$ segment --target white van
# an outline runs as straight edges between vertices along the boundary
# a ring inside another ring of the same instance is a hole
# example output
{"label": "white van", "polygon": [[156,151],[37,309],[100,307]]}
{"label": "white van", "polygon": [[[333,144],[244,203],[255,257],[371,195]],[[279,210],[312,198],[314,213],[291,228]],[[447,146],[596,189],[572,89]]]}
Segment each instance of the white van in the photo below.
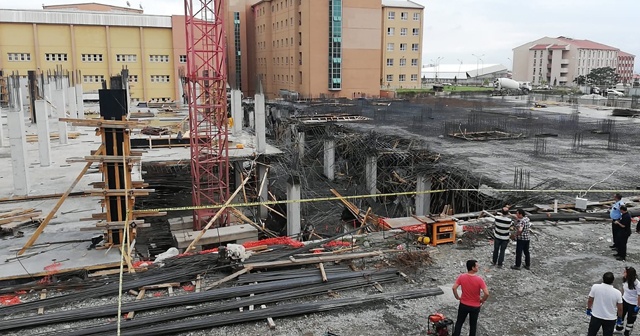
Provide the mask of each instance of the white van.
{"label": "white van", "polygon": [[614,89],[607,89],[607,95],[611,95],[619,97],[623,97],[624,95],[625,94],[621,92]]}

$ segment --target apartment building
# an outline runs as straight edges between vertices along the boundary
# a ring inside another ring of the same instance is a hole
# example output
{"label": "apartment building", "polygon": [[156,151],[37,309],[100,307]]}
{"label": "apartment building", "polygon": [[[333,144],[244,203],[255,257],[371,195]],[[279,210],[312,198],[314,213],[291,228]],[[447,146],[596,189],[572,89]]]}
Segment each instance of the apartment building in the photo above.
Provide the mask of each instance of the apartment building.
{"label": "apartment building", "polygon": [[[549,84],[563,86],[574,85],[573,81],[576,77],[589,74],[592,69],[604,67],[611,67],[617,69],[618,73],[622,70],[627,77],[627,68],[633,70],[634,56],[623,52],[617,48],[588,40],[580,40],[561,36],[556,38],[545,37],[522,45],[513,49],[513,79],[520,81],[529,81],[535,85]],[[619,55],[623,55],[624,65],[619,69]]]}
{"label": "apartment building", "polygon": [[635,56],[631,54],[622,51],[618,51],[618,62],[617,73],[620,77],[620,82],[626,84],[632,84],[633,82],[634,66]]}
{"label": "apartment building", "polygon": [[171,101],[182,96],[178,69],[185,66],[186,60],[184,41],[184,23],[178,31],[171,28],[176,24],[176,17],[144,15],[141,10],[97,4],[74,4],[76,5],[44,6],[42,10],[18,10],[0,9],[0,68],[5,73],[18,72],[25,77],[30,70],[49,71],[61,66],[64,71],[75,72],[79,70],[84,92],[90,92],[100,89],[103,81],[125,68],[129,70],[132,99],[143,101]]}
{"label": "apartment building", "polygon": [[423,13],[424,7],[411,1],[383,0],[382,4],[383,10],[382,21],[383,33],[381,50],[382,58],[380,85],[384,88],[420,88],[421,84],[423,21]]}

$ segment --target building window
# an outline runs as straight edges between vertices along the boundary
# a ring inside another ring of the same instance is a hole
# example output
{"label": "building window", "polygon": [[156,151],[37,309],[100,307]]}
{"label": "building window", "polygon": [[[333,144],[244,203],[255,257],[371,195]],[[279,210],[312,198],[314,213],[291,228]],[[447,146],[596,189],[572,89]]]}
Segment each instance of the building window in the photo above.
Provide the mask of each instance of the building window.
{"label": "building window", "polygon": [[400,46],[400,51],[406,51],[407,47],[407,44],[405,43],[401,43]]}
{"label": "building window", "polygon": [[138,75],[129,75],[128,78],[129,83],[137,83],[138,81]]}
{"label": "building window", "polygon": [[393,76],[392,74],[388,74],[387,76],[386,74],[386,81],[389,82],[393,82]]}
{"label": "building window", "polygon": [[187,63],[187,55],[179,55],[179,63]]}
{"label": "building window", "polygon": [[341,59],[342,57],[342,47],[341,43],[342,39],[342,0],[329,0],[329,64],[328,71],[328,86],[329,90],[335,90],[343,88],[341,84],[342,75]]}
{"label": "building window", "polygon": [[30,53],[8,53],[8,60],[11,61],[30,61],[31,59]]}
{"label": "building window", "polygon": [[404,74],[400,74],[399,77],[399,81],[401,82],[405,82],[406,80],[406,75]]}
{"label": "building window", "polygon": [[405,58],[401,58],[399,61],[399,64],[401,67],[406,66],[406,60]]}
{"label": "building window", "polygon": [[81,54],[81,58],[82,62],[103,62],[103,55],[101,54]]}
{"label": "building window", "polygon": [[394,43],[388,43],[387,46],[387,51],[393,51],[394,49]]}
{"label": "building window", "polygon": [[401,12],[401,20],[405,21],[408,20],[408,12]]}
{"label": "building window", "polygon": [[413,28],[412,31],[413,36],[419,36],[419,33],[420,29],[418,28]]}
{"label": "building window", "polygon": [[45,56],[45,60],[48,61],[53,62],[57,61],[62,62],[66,62],[67,60],[67,54],[65,53],[46,53]]}
{"label": "building window", "polygon": [[395,12],[391,11],[389,12],[388,13],[388,20],[395,20]]}
{"label": "building window", "polygon": [[133,54],[117,54],[116,57],[116,61],[119,62],[137,62],[137,55]]}
{"label": "building window", "polygon": [[396,29],[392,27],[388,27],[387,30],[387,35],[390,36],[394,36],[395,30]]}
{"label": "building window", "polygon": [[420,13],[413,13],[413,20],[416,21],[420,21]]}
{"label": "building window", "polygon": [[241,88],[242,86],[242,71],[241,48],[241,31],[240,12],[234,12],[234,29],[235,61],[235,81],[236,87]]}
{"label": "building window", "polygon": [[411,66],[413,67],[417,67],[418,65],[418,59],[412,59],[411,62]]}
{"label": "building window", "polygon": [[418,80],[418,75],[416,74],[411,74],[411,81],[413,82],[417,82]]}
{"label": "building window", "polygon": [[394,64],[394,59],[392,58],[387,58],[387,66],[393,66]]}
{"label": "building window", "polygon": [[102,83],[104,80],[104,75],[83,75],[83,82],[86,83]]}
{"label": "building window", "polygon": [[149,61],[154,63],[157,62],[168,63],[169,61],[169,55],[149,55]]}
{"label": "building window", "polygon": [[415,43],[413,44],[412,45],[412,51],[419,51],[419,44]]}
{"label": "building window", "polygon": [[166,83],[170,82],[170,76],[168,75],[151,75],[150,78],[152,83]]}
{"label": "building window", "polygon": [[400,35],[402,36],[406,36],[407,34],[407,28],[401,28],[401,30]]}

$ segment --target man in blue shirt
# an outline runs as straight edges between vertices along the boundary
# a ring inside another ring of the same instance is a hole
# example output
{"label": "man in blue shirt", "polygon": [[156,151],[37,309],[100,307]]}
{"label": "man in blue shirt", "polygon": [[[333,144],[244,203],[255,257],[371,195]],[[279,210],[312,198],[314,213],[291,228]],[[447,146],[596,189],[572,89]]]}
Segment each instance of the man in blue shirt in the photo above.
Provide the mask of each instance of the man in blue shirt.
{"label": "man in blue shirt", "polygon": [[613,245],[610,246],[611,249],[617,249],[617,244],[616,239],[618,230],[618,226],[616,223],[621,217],[620,206],[625,205],[622,201],[622,196],[620,193],[616,193],[614,196],[615,203],[612,206],[610,212],[610,217],[612,221],[611,225],[612,229]]}

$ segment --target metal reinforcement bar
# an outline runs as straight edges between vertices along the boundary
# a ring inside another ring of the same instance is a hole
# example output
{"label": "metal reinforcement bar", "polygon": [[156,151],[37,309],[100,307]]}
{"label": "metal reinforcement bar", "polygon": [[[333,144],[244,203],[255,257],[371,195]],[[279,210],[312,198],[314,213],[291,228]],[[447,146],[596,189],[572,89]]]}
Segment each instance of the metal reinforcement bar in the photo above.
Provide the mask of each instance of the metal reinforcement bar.
{"label": "metal reinforcement bar", "polygon": [[[171,282],[183,282],[192,280],[199,274],[222,268],[223,267],[214,267],[208,268],[209,261],[204,260],[204,262],[188,264],[182,267],[177,266],[150,271],[156,274],[136,273],[123,282],[122,290],[126,291],[149,285]],[[7,315],[34,310],[41,307],[51,307],[98,297],[117,294],[119,290],[119,284],[116,280],[102,286],[72,293],[24,303],[10,306],[0,307],[0,316]]]}
{"label": "metal reinforcement bar", "polygon": [[[141,317],[121,323],[121,330],[154,325],[169,321],[173,321],[186,318],[223,312],[237,309],[241,307],[247,307],[251,305],[257,306],[270,303],[316,295],[321,295],[330,290],[334,291],[350,289],[372,285],[375,283],[385,283],[397,281],[400,278],[395,274],[377,274],[366,278],[347,279],[331,283],[317,284],[302,287],[294,289],[286,289],[279,291],[247,297],[240,300],[234,300],[219,302],[211,306],[188,310],[178,310],[174,312]],[[117,325],[113,323],[101,325],[99,324],[72,331],[68,330],[53,334],[49,333],[48,336],[52,336],[56,335],[63,336],[110,335],[117,330]]]}
{"label": "metal reinforcement bar", "polygon": [[[317,273],[321,271],[317,268],[311,268],[307,269],[297,269],[282,271],[272,271],[257,273],[242,274],[237,280],[236,283],[241,284],[246,284],[256,282],[262,282],[280,280],[298,278],[319,274]],[[328,266],[324,266],[326,274],[340,273],[342,272],[351,271],[346,267],[338,267]]]}
{"label": "metal reinforcement bar", "polygon": [[333,300],[327,300],[318,302],[297,304],[290,304],[275,306],[271,308],[221,315],[214,319],[210,318],[202,319],[195,319],[167,324],[151,326],[146,326],[136,329],[122,331],[121,335],[149,336],[166,335],[172,335],[176,333],[222,326],[227,325],[262,320],[270,317],[275,318],[293,316],[328,311],[386,300],[396,300],[413,299],[444,294],[440,288],[425,288],[421,289],[392,293],[388,293],[376,294],[360,298],[348,298]]}
{"label": "metal reinforcement bar", "polygon": [[[244,286],[223,288],[180,296],[172,297],[154,298],[122,304],[121,311],[142,311],[168,307],[201,303],[275,291],[323,283],[321,274],[309,277],[289,280],[281,280]],[[117,304],[106,305],[49,313],[44,315],[32,316],[21,318],[3,320],[0,324],[0,331],[24,328],[50,324],[117,315],[118,309]],[[367,277],[373,275],[395,274],[395,268],[383,271],[372,270],[356,272],[348,272],[332,275],[329,281],[337,281],[341,280]],[[33,312],[40,307],[45,300],[30,302],[34,304]]]}

